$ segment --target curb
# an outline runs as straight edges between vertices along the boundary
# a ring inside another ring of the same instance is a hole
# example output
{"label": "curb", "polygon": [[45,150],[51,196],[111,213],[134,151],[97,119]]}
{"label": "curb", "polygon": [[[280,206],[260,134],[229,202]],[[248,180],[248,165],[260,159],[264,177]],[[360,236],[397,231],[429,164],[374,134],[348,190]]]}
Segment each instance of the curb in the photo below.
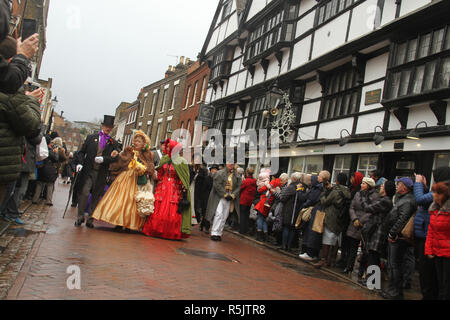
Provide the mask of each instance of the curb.
{"label": "curb", "polygon": [[[262,242],[258,241],[254,238],[249,236],[243,235],[236,231],[229,229],[225,229],[224,231],[240,237],[262,246],[276,252],[295,259],[307,264],[311,265],[312,268],[314,262],[304,260],[298,257],[298,255],[278,249],[272,245]],[[376,291],[370,290],[366,287],[355,281],[349,278],[326,267],[321,268],[316,270],[329,274],[345,281],[349,283],[365,290],[369,293],[377,297],[381,297]]]}

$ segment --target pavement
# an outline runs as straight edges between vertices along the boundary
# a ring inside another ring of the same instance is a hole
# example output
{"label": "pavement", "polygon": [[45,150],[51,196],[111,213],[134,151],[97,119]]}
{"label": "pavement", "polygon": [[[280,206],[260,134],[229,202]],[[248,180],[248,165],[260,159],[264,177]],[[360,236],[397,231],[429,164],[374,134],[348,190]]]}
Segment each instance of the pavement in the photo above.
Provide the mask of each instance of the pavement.
{"label": "pavement", "polygon": [[195,225],[191,238],[181,241],[173,241],[147,237],[136,232],[128,233],[113,232],[113,226],[96,222],[95,229],[75,228],[76,209],[69,208],[65,219],[61,219],[67,200],[69,186],[56,182],[53,207],[48,207],[43,204],[33,205],[23,204],[25,226],[12,225],[0,238],[0,299],[15,300],[177,300],[368,300],[379,299],[378,295],[343,277],[327,270],[317,270],[294,255],[275,250],[269,246],[230,232],[225,232],[222,242],[214,242]]}

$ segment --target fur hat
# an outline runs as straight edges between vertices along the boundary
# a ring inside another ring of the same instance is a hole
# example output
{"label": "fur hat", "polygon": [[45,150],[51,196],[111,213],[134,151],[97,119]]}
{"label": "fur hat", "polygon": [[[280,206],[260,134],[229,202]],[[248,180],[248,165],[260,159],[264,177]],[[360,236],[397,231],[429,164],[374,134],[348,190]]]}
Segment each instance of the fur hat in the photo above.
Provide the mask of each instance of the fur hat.
{"label": "fur hat", "polygon": [[362,181],[362,183],[366,183],[368,185],[372,188],[374,188],[376,185],[375,181],[372,178],[364,177]]}

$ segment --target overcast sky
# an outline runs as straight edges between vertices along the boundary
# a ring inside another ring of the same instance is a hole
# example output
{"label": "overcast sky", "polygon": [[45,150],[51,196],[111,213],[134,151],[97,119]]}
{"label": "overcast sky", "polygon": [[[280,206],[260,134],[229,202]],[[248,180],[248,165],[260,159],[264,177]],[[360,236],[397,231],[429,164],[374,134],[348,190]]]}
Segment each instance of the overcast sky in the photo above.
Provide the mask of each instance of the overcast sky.
{"label": "overcast sky", "polygon": [[71,121],[90,121],[96,118],[103,118],[104,113],[114,115],[115,109],[121,101],[134,102],[141,88],[163,78],[168,66],[175,64],[176,58],[168,55],[183,56],[195,60],[203,45],[215,12],[219,0],[70,0],[51,0],[48,19],[47,36],[47,46],[44,56],[40,73],[40,79],[53,78],[53,95],[57,96],[59,103],[56,109],[58,113],[64,110],[64,116]]}

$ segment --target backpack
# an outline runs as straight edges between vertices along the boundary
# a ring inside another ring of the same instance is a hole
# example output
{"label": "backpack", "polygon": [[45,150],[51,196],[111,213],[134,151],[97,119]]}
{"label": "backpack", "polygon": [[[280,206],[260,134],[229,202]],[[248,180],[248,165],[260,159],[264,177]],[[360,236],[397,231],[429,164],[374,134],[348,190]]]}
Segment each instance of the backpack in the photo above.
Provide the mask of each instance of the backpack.
{"label": "backpack", "polygon": [[344,201],[341,207],[337,209],[340,209],[339,218],[343,219],[342,218],[349,215],[349,211],[351,204],[351,199],[348,199],[346,198],[341,190],[339,190],[339,194],[343,199]]}

